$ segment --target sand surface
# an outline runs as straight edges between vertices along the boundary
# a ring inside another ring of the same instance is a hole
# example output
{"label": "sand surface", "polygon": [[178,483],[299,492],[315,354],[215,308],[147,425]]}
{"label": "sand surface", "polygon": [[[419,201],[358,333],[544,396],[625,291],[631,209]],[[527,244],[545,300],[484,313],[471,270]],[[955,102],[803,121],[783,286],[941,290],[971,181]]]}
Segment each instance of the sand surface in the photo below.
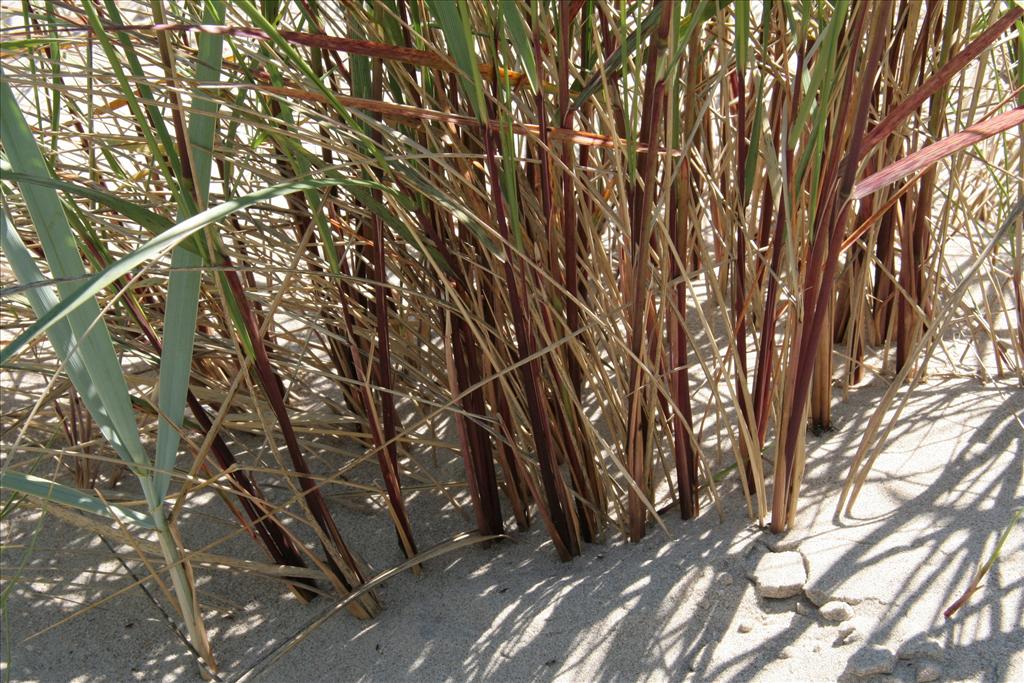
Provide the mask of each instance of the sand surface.
{"label": "sand surface", "polygon": [[[862,386],[835,407],[836,431],[808,438],[809,458],[797,530],[778,537],[750,523],[733,482],[724,482],[720,513],[708,505],[698,520],[683,523],[671,510],[665,517],[668,534],[654,525],[645,541],[631,545],[614,536],[570,563],[560,563],[540,526],[487,548],[469,547],[429,561],[423,575],[400,574],[378,589],[385,607],[379,618],[363,623],[343,611],[313,630],[307,627],[332,606],[325,598],[303,606],[279,584],[258,577],[206,570],[199,572],[200,595],[223,679],[268,681],[635,680],[826,681],[852,679],[1024,681],[1024,522],[1012,531],[998,562],[967,606],[948,622],[941,612],[962,593],[1024,496],[1024,393],[1016,384],[934,379],[921,384],[878,461],[851,517],[834,518],[837,496],[862,430],[883,390]],[[32,553],[10,548],[4,555],[5,589],[21,567],[21,579],[9,594],[3,635],[4,675],[15,681],[162,681],[198,679],[196,667],[169,622],[97,536],[36,514],[20,513],[4,521],[3,540],[12,547],[33,543]],[[378,571],[401,562],[393,534],[352,523],[343,529]],[[790,598],[769,598],[770,586],[754,587],[755,568],[788,559],[803,565],[807,575]],[[189,547],[231,531],[222,506],[208,505],[187,514],[181,526]],[[459,515],[439,516],[436,528],[417,530],[428,546],[470,527]],[[218,550],[256,557],[253,545],[237,537]],[[59,624],[92,603],[95,607]]]}

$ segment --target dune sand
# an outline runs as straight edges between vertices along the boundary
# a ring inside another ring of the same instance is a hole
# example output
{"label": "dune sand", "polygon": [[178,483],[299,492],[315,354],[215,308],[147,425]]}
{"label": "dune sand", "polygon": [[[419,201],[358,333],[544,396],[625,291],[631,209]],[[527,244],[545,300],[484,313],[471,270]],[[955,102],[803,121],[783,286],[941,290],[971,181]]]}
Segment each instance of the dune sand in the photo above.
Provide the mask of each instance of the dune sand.
{"label": "dune sand", "polygon": [[[962,593],[1024,496],[1024,392],[1016,384],[930,378],[917,389],[850,517],[833,517],[838,494],[863,427],[883,390],[862,386],[835,407],[836,431],[808,438],[809,458],[797,531],[777,536],[750,523],[737,492],[725,496],[719,513],[709,505],[696,521],[682,522],[669,510],[664,519],[668,533],[655,526],[639,545],[616,538],[586,547],[583,557],[561,564],[539,525],[492,546],[464,548],[428,562],[423,575],[400,574],[378,589],[385,606],[379,618],[362,623],[344,611],[309,629],[331,605],[324,598],[303,606],[278,583],[234,573],[200,570],[200,593],[223,679],[260,681],[637,680],[822,681],[880,677],[898,680],[1024,680],[1024,523],[1011,532],[999,560],[966,607],[947,622],[941,612]],[[99,539],[52,519],[38,525],[39,513],[21,513],[4,521],[4,579],[9,583],[23,559],[22,578],[10,591],[4,628],[5,674],[15,681],[76,681],[185,680],[197,678],[197,669],[171,625]],[[343,528],[378,570],[401,562],[393,537],[350,524]],[[221,506],[212,504],[190,512],[181,525],[190,546],[231,530]],[[471,526],[454,514],[417,533],[436,542]],[[237,537],[221,549],[250,557],[256,550]],[[783,581],[791,586],[771,585],[770,565],[789,562]],[[27,640],[91,603],[96,607]],[[27,555],[18,545],[35,543]]]}

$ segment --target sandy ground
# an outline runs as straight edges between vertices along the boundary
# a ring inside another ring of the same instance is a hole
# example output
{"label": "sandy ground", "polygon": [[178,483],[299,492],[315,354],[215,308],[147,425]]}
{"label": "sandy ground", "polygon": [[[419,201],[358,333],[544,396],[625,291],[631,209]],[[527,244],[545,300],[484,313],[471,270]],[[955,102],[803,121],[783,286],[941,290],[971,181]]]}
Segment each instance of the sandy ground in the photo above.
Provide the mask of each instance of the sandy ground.
{"label": "sandy ground", "polygon": [[[808,435],[809,457],[798,530],[778,537],[750,523],[737,492],[726,489],[720,515],[710,506],[692,523],[666,514],[667,534],[656,526],[639,545],[617,539],[586,547],[583,557],[561,564],[540,527],[489,547],[462,549],[429,562],[423,575],[400,574],[379,589],[386,608],[378,619],[362,623],[343,611],[312,631],[306,627],[332,606],[324,599],[303,606],[275,582],[223,572],[200,572],[200,593],[223,679],[269,681],[358,680],[698,680],[821,681],[855,679],[1024,681],[1024,522],[1011,533],[1001,557],[967,607],[947,622],[941,613],[964,589],[1009,519],[1011,510],[1024,504],[1024,392],[1014,385],[961,380],[930,380],[919,386],[850,518],[833,517],[839,488],[881,388],[863,386],[835,407],[836,431],[819,436]],[[21,566],[21,579],[9,593],[3,637],[4,675],[15,681],[196,680],[198,671],[167,620],[100,540],[55,520],[23,515],[5,521],[4,543],[34,545],[31,554],[9,550],[4,557],[5,588]],[[764,598],[750,577],[769,553],[803,564],[808,576],[789,598]],[[401,561],[392,533],[360,526],[354,518],[345,531],[378,570]],[[230,530],[219,505],[190,512],[181,525],[191,547]],[[460,516],[436,516],[436,528],[416,530],[426,547],[469,527]],[[217,550],[254,556],[252,544],[236,538]],[[281,647],[303,632],[307,636],[288,650]],[[91,603],[96,607],[60,623]]]}

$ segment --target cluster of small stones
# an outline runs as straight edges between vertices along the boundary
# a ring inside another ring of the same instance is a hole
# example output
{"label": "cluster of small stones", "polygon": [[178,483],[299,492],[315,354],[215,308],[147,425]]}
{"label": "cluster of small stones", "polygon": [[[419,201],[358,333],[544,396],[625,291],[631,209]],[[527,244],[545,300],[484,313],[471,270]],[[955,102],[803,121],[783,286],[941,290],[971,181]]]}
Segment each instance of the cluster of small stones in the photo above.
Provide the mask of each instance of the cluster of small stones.
{"label": "cluster of small stones", "polygon": [[[939,664],[944,653],[941,643],[922,634],[902,644],[897,651],[877,645],[865,645],[850,658],[844,679],[856,679],[892,674],[899,659],[917,662],[916,683],[930,683],[941,678]],[[759,597],[770,599],[786,599],[808,594],[804,590],[808,579],[806,562],[802,554],[796,551],[766,552],[748,574]],[[817,611],[823,619],[838,625],[838,645],[847,645],[864,640],[870,631],[870,624],[857,617],[855,606],[846,601],[834,599],[820,600],[822,596],[815,591],[812,602],[822,603]],[[739,622],[737,631],[747,634],[754,627],[749,621]],[[797,610],[803,614],[802,603],[797,603]],[[782,657],[793,656],[792,652],[784,652]]]}

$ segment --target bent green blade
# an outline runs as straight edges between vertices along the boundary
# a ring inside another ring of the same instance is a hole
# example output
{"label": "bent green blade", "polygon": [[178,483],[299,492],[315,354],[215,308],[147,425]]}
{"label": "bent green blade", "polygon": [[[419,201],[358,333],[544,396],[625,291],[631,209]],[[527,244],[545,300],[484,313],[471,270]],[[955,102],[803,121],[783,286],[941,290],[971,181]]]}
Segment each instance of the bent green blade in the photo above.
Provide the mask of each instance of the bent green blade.
{"label": "bent green blade", "polygon": [[[155,457],[154,489],[157,496],[163,498],[167,493],[179,446],[188,391],[201,285],[202,257],[188,250],[186,241],[173,249],[171,261],[159,371],[158,403],[160,410]],[[188,143],[198,207],[205,206],[208,200],[212,161],[212,152],[217,124],[218,103],[212,99],[200,96],[196,89],[193,93],[192,114],[188,127]],[[220,81],[223,39],[220,35],[204,33],[198,37],[197,81],[201,83]],[[207,3],[204,24],[218,24],[222,22],[223,7],[216,3]],[[180,206],[179,220],[189,217],[187,206]]]}
{"label": "bent green blade", "polygon": [[[75,386],[84,399],[90,399],[92,408],[101,408],[107,419],[96,421],[109,427],[104,435],[126,461],[140,465],[149,465],[139,435],[126,382],[108,330],[95,299],[96,290],[78,300],[77,305],[60,318],[66,317],[87,374],[78,378],[83,384]],[[42,312],[36,325],[62,308],[76,287],[76,281],[86,275],[78,247],[56,191],[50,187],[24,183],[19,186],[42,246],[51,273],[58,281],[56,287],[63,301]],[[49,171],[24,118],[13,92],[6,81],[0,81],[0,137],[13,169],[38,177],[49,177]],[[5,247],[9,242],[15,250],[21,241],[7,238],[17,235],[4,217]]]}
{"label": "bent green blade", "polygon": [[375,187],[386,190],[383,186],[373,182],[354,179],[333,177],[325,179],[313,179],[297,180],[279,184],[222,203],[181,222],[159,235],[152,238],[135,251],[124,256],[93,275],[85,278],[85,283],[63,298],[59,305],[50,310],[0,351],[0,366],[6,366],[18,351],[47,330],[56,322],[73,315],[76,310],[91,300],[98,292],[139,267],[164,255],[188,237],[234,213],[281,196],[301,190],[331,187],[336,185],[347,186]]}
{"label": "bent green blade", "polygon": [[134,509],[106,502],[79,490],[51,480],[24,473],[4,470],[0,475],[0,488],[5,489],[93,514],[110,518],[122,522],[128,522],[140,527],[151,530],[156,528],[149,515]]}

